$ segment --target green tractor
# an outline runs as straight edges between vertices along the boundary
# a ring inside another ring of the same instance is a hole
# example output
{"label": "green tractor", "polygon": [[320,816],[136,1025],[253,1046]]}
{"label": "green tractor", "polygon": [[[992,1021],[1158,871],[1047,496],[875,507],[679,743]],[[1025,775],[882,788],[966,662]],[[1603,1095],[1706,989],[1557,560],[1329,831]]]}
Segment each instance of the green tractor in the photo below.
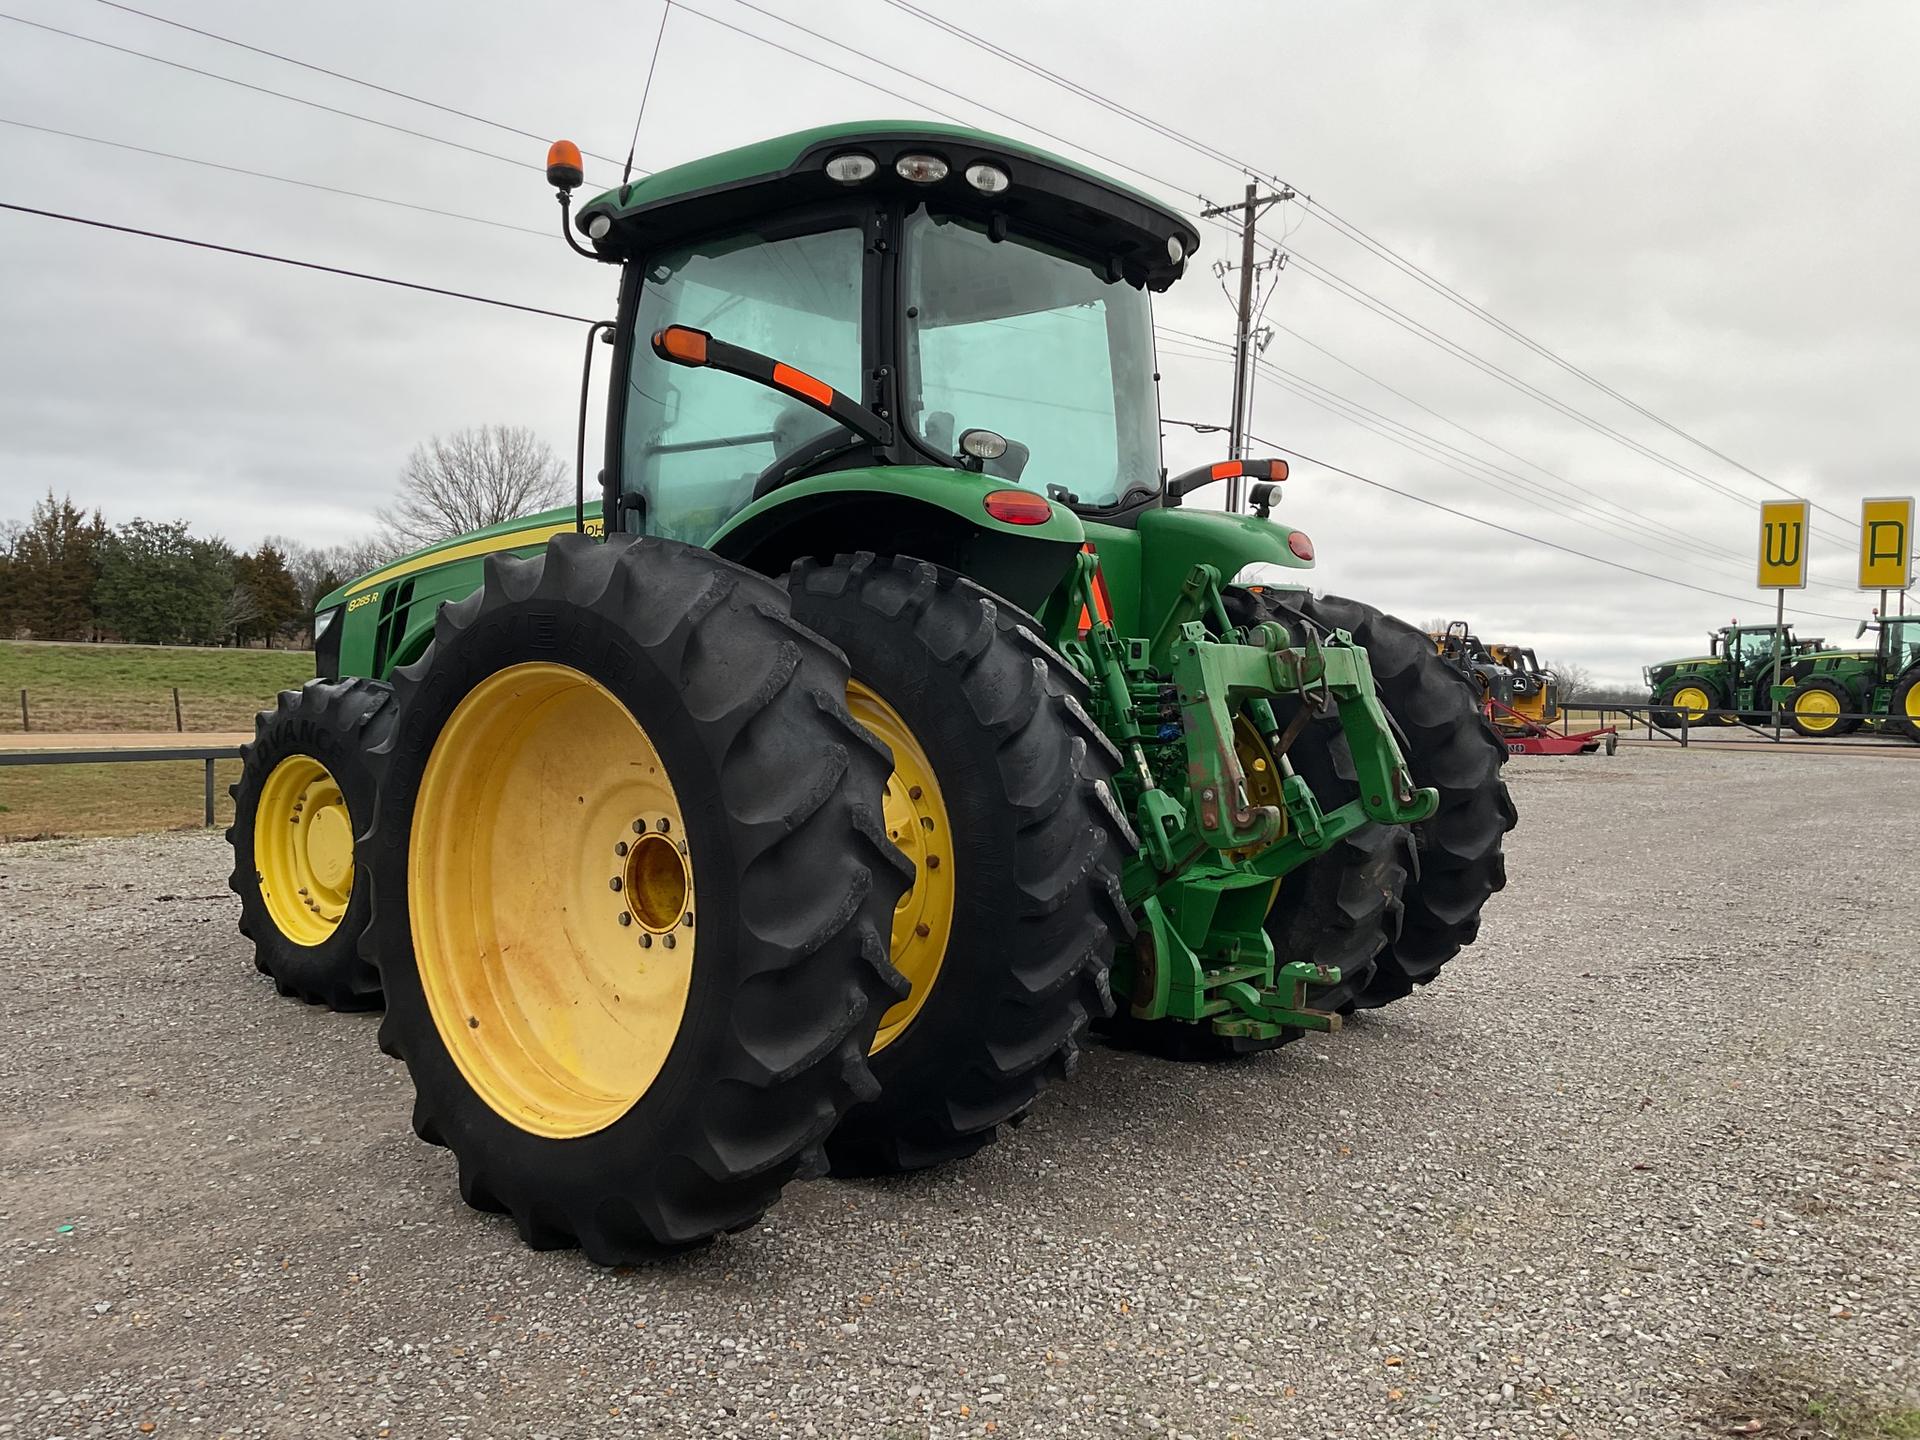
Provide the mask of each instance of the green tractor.
{"label": "green tractor", "polygon": [[1661,661],[1643,668],[1656,723],[1668,727],[1708,723],[1731,724],[1743,719],[1757,721],[1771,714],[1774,671],[1778,653],[1790,658],[1818,649],[1825,641],[1795,638],[1791,624],[1782,627],[1771,624],[1743,626],[1736,623],[1709,634],[1709,654]]}
{"label": "green tractor", "polygon": [[[468,1203],[510,1215],[525,1241],[617,1262],[674,1252],[754,1223],[798,1176],[891,1174],[970,1154],[1027,1114],[1045,1084],[1070,1072],[1092,1026],[1165,1055],[1211,1057],[1263,1050],[1411,993],[1475,937],[1516,814],[1498,774],[1505,757],[1467,687],[1416,629],[1360,603],[1311,593],[1311,542],[1269,515],[1285,462],[1234,459],[1169,477],[1162,468],[1150,296],[1180,278],[1200,239],[1187,219],[1148,197],[1037,149],[965,128],[873,122],[786,135],[626,183],[570,213],[580,158],[564,141],[548,159],[569,243],[620,274],[600,497],[413,554],[324,598],[316,618],[320,677],[261,717],[236,793],[234,885],[259,966],[288,992],[335,1007],[385,1005],[380,1043],[411,1071],[416,1133],[453,1151]],[[1254,479],[1252,515],[1185,505],[1203,486]]]}
{"label": "green tractor", "polygon": [[1842,736],[1855,732],[1863,723],[1892,730],[1920,742],[1920,616],[1895,616],[1861,623],[1858,636],[1875,629],[1879,641],[1873,650],[1816,650],[1802,654],[1786,666],[1783,682],[1771,691],[1795,731],[1805,737]]}

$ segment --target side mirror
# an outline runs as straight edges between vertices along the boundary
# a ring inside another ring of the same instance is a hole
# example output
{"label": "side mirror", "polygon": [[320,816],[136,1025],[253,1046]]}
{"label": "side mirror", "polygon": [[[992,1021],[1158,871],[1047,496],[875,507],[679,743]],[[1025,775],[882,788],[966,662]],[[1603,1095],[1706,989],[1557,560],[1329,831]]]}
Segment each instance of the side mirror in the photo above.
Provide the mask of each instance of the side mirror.
{"label": "side mirror", "polygon": [[1185,494],[1208,484],[1239,477],[1272,482],[1284,481],[1288,474],[1288,463],[1283,460],[1228,460],[1189,470],[1167,481],[1164,491],[1167,505],[1178,507]]}
{"label": "side mirror", "polygon": [[1856,631],[1856,638],[1864,635],[1869,627],[1869,622],[1862,621],[1859,625]]}

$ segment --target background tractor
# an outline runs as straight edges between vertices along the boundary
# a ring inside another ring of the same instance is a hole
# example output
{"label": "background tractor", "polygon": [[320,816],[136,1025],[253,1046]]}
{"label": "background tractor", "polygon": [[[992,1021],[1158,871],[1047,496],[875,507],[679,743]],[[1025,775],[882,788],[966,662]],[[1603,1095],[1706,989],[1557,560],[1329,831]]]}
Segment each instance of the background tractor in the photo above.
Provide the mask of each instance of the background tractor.
{"label": "background tractor", "polygon": [[1890,729],[1920,742],[1920,616],[1896,616],[1861,623],[1858,635],[1874,629],[1878,642],[1873,650],[1815,650],[1804,652],[1786,666],[1783,682],[1772,691],[1795,731],[1804,736],[1847,735],[1858,729],[1867,715],[1869,724]]}
{"label": "background tractor", "polygon": [[[548,157],[569,244],[620,273],[600,501],[453,540],[354,581],[321,602],[319,679],[263,717],[237,792],[234,885],[263,970],[328,1003],[385,1001],[380,1043],[411,1071],[419,1136],[453,1150],[467,1201],[509,1215],[531,1245],[577,1245],[607,1263],[671,1252],[754,1222],[796,1175],[908,1170],[977,1151],[1071,1067],[1093,1021],[1166,1054],[1213,1056],[1267,1048],[1424,985],[1475,935],[1515,816],[1474,698],[1418,631],[1361,603],[1311,594],[1307,537],[1265,516],[1284,463],[1233,459],[1168,478],[1161,466],[1150,296],[1180,278],[1199,236],[1176,211],[1066,160],[967,128],[872,122],[787,135],[624,183],[570,214],[580,156],[563,141]],[[1184,502],[1230,476],[1262,480],[1260,515],[1207,512]]]}
{"label": "background tractor", "polygon": [[[1777,653],[1790,659],[1821,647],[1823,640],[1795,638],[1792,626],[1732,624],[1709,634],[1709,654],[1661,661],[1642,669],[1657,723],[1670,727],[1680,725],[1683,716],[1689,724],[1734,722],[1739,719],[1758,720],[1772,713],[1772,686]],[[1738,712],[1710,717],[1709,711]]]}

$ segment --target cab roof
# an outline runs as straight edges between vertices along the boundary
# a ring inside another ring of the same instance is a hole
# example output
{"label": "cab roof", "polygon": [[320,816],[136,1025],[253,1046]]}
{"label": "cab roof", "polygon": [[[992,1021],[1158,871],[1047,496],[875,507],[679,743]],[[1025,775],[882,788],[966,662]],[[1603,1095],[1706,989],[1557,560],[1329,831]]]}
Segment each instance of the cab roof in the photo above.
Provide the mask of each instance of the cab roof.
{"label": "cab roof", "polygon": [[[1191,220],[1145,193],[1034,146],[972,128],[915,121],[876,120],[807,129],[754,143],[672,167],[605,192],[580,207],[574,224],[602,256],[614,261],[793,206],[873,194],[917,196],[990,220],[997,214],[1010,224],[1112,264],[1115,277],[1159,291],[1173,283],[1200,245],[1200,235]],[[933,154],[949,166],[945,178],[935,183],[909,183],[893,168],[902,155]],[[852,151],[876,162],[872,177],[848,184],[827,176],[826,161]],[[982,194],[965,179],[968,168],[983,161],[1006,173],[1011,184],[995,195]],[[598,240],[591,235],[597,219],[610,222]],[[1177,240],[1178,260],[1169,248]]]}

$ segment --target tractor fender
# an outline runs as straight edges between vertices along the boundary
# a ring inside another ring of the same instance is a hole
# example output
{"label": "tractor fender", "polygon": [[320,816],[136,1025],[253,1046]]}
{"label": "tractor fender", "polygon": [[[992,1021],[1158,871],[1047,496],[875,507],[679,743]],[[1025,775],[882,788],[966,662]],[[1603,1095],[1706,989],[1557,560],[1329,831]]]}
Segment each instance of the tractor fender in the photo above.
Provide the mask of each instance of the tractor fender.
{"label": "tractor fender", "polygon": [[811,476],[770,492],[735,515],[710,539],[709,548],[723,557],[770,576],[781,576],[800,558],[830,560],[836,555],[865,550],[927,560],[955,570],[1031,612],[1037,610],[1065,576],[1087,536],[1079,517],[1064,505],[1050,502],[1049,513],[1032,523],[1011,523],[989,512],[984,502],[996,492],[1015,490],[1034,499],[1044,498],[995,477],[951,468],[899,466],[849,469]]}

